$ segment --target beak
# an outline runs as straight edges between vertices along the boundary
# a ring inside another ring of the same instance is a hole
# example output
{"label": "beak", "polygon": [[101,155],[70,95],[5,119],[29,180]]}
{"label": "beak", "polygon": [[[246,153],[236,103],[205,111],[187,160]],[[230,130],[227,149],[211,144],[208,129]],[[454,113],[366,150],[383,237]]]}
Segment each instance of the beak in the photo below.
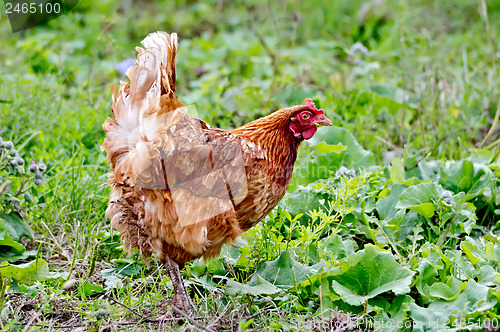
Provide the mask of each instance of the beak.
{"label": "beak", "polygon": [[317,121],[315,121],[316,124],[320,126],[332,126],[332,122],[327,118],[323,115],[320,115],[317,117]]}

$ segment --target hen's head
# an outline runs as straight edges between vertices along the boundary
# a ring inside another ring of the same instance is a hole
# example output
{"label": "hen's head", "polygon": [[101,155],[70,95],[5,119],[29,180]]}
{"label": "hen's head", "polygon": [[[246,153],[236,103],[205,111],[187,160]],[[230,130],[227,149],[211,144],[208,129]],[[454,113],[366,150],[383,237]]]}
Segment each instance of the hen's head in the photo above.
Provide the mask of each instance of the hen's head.
{"label": "hen's head", "polygon": [[293,134],[297,138],[307,140],[313,137],[317,130],[318,125],[332,126],[332,122],[324,115],[324,111],[320,109],[318,110],[315,106],[311,99],[308,98],[303,105],[293,107],[293,112],[290,118],[290,122],[289,127]]}

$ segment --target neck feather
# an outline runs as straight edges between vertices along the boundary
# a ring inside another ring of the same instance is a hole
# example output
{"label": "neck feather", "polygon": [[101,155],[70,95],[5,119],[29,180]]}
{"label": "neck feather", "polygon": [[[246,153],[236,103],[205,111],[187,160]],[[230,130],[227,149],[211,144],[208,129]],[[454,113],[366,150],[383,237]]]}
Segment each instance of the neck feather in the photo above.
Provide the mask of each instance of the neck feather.
{"label": "neck feather", "polygon": [[233,133],[257,144],[265,151],[267,162],[266,171],[271,178],[284,185],[288,185],[293,170],[293,166],[296,160],[298,147],[302,140],[295,137],[289,127],[291,109],[282,109],[268,116],[258,119],[247,124],[232,131]]}

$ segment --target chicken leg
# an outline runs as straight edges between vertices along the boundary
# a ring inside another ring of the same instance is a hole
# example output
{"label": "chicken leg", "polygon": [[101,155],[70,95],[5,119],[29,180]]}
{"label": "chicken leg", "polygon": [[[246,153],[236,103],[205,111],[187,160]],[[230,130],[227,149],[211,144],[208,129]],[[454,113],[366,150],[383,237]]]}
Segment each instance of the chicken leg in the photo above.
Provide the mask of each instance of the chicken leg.
{"label": "chicken leg", "polygon": [[180,273],[179,265],[168,257],[166,257],[165,266],[173,285],[174,291],[174,296],[172,300],[168,301],[168,304],[173,304],[177,308],[183,311],[189,316],[193,316],[194,312],[194,307],[192,303],[188,293],[185,287],[182,277]]}

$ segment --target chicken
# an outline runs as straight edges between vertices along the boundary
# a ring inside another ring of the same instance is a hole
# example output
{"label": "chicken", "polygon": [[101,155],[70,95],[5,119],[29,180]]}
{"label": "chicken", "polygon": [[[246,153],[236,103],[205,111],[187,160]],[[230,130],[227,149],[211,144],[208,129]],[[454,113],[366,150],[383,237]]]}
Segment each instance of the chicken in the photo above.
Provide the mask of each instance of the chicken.
{"label": "chicken", "polygon": [[232,243],[239,235],[259,222],[274,208],[284,195],[291,178],[299,144],[314,136],[318,125],[333,125],[322,110],[318,110],[310,99],[306,99],[305,104],[285,108],[233,130],[216,129],[190,115],[176,95],[175,84],[175,65],[178,42],[176,33],[157,32],[151,34],[142,41],[144,48],[138,48],[137,63],[126,72],[131,84],[122,82],[119,88],[112,86],[112,118],[108,118],[103,125],[106,135],[102,147],[107,153],[112,169],[108,181],[111,190],[109,203],[106,213],[111,221],[111,226],[119,231],[123,245],[130,252],[136,247],[144,260],[153,254],[165,265],[174,287],[174,298],[168,302],[191,315],[194,309],[181,277],[179,269],[187,262],[200,257],[208,258],[218,256],[223,245]]}

